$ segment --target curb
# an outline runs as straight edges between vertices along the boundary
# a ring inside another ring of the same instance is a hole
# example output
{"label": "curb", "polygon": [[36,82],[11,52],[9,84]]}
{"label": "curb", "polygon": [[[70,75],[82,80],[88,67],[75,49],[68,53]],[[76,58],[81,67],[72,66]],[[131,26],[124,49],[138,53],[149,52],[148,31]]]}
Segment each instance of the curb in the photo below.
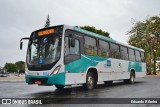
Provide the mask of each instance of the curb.
{"label": "curb", "polygon": [[25,80],[0,80],[0,82],[25,82]]}

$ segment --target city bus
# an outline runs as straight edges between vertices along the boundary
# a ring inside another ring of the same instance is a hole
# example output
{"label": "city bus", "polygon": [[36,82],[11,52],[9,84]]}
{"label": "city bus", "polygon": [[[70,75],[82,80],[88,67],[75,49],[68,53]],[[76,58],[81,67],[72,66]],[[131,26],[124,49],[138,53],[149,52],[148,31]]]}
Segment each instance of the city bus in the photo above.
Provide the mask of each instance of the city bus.
{"label": "city bus", "polygon": [[116,80],[122,80],[126,83],[134,83],[135,79],[139,77],[144,77],[146,74],[145,51],[142,49],[125,44],[119,42],[112,39],[99,34],[88,31],[76,26],[62,25],[58,25],[60,26],[56,26],[40,29],[32,32],[30,37],[26,38],[22,38],[20,41],[20,49],[22,49],[23,43],[22,41],[26,39],[29,40],[26,58],[26,62],[25,79],[26,83],[31,84],[45,85],[47,86],[54,85],[58,89],[62,89],[66,86],[79,85],[83,85],[86,89],[91,90],[95,88],[98,82],[104,82],[105,84],[109,84]]}

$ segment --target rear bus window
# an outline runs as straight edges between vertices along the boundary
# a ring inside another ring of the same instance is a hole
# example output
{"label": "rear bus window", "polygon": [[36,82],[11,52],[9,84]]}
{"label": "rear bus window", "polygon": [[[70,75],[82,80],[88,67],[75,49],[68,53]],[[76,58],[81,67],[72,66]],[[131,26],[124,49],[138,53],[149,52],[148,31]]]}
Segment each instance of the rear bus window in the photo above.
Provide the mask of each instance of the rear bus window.
{"label": "rear bus window", "polygon": [[145,56],[144,52],[141,52],[141,61],[144,62],[145,62]]}
{"label": "rear bus window", "polygon": [[139,53],[139,51],[135,51],[136,59],[136,61],[141,61],[140,51]]}

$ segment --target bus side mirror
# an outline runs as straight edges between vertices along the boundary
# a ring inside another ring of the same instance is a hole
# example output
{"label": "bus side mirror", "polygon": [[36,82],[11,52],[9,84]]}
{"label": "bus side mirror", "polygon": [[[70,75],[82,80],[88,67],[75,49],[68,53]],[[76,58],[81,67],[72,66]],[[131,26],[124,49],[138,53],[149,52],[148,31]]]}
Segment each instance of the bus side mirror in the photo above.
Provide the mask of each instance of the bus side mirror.
{"label": "bus side mirror", "polygon": [[22,40],[20,43],[20,50],[22,50],[23,44]]}
{"label": "bus side mirror", "polygon": [[29,40],[31,38],[25,37],[27,38],[22,38],[20,41],[20,50],[22,50],[23,44],[22,40]]}

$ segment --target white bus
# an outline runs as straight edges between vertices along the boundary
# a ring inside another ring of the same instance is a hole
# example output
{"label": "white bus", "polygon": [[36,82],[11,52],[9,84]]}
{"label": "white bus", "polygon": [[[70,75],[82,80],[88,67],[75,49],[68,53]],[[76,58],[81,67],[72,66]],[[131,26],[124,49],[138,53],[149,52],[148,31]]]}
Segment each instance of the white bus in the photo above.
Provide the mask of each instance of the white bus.
{"label": "white bus", "polygon": [[97,84],[97,82],[111,83],[115,80],[123,80],[127,83],[134,83],[136,77],[145,77],[146,73],[145,53],[143,49],[140,49],[129,45],[123,44],[114,40],[92,32],[84,30],[78,27],[71,26],[65,25],[59,25],[61,26],[56,26],[45,28],[32,32],[30,38],[21,38],[20,48],[22,49],[23,42],[21,41],[24,39],[29,39],[26,60],[26,68],[25,73],[26,73],[25,77],[26,83],[30,84],[47,85],[55,85],[57,89],[62,89],[66,86],[76,85],[77,84],[81,84],[89,90],[93,89]]}

